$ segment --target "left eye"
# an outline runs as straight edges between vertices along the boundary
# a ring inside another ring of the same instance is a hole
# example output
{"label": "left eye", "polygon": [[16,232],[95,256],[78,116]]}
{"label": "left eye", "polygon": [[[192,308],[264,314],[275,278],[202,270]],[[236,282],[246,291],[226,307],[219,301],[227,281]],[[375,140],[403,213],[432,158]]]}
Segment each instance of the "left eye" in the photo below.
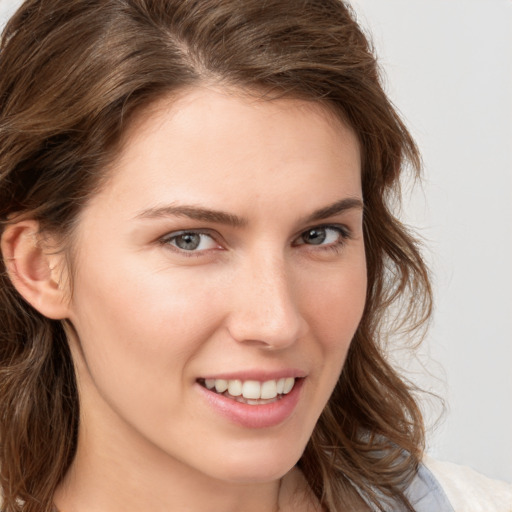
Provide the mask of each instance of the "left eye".
{"label": "left eye", "polygon": [[164,242],[181,250],[191,252],[211,249],[219,246],[212,237],[208,234],[190,231],[192,232],[180,232],[172,234],[164,238]]}
{"label": "left eye", "polygon": [[334,245],[342,242],[346,235],[340,228],[334,227],[314,227],[302,233],[295,244],[296,245],[304,244],[311,245]]}

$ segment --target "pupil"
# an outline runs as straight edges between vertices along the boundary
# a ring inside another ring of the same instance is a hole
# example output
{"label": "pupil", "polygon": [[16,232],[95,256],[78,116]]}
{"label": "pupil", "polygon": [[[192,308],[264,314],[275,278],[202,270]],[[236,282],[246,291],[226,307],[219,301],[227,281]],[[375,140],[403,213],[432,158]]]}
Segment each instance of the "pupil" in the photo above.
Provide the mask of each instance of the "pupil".
{"label": "pupil", "polygon": [[177,237],[175,242],[177,246],[181,249],[188,250],[194,250],[199,246],[200,242],[200,235],[193,233],[187,233],[181,235]]}
{"label": "pupil", "polygon": [[303,238],[305,242],[310,244],[317,245],[318,245],[324,242],[326,238],[326,234],[325,229],[321,229],[316,228],[318,229],[312,229],[306,232]]}

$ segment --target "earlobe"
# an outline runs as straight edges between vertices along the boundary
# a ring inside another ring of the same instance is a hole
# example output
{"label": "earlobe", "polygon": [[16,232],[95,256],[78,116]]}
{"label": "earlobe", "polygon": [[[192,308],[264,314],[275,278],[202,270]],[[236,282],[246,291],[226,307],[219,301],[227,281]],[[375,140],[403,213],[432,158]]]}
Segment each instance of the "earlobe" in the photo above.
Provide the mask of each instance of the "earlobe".
{"label": "earlobe", "polygon": [[1,238],[1,250],[8,274],[14,286],[24,299],[43,315],[52,319],[63,319],[68,317],[68,295],[65,288],[65,260],[64,255],[51,249],[46,241],[39,235],[39,222],[32,220],[25,220],[6,226]]}

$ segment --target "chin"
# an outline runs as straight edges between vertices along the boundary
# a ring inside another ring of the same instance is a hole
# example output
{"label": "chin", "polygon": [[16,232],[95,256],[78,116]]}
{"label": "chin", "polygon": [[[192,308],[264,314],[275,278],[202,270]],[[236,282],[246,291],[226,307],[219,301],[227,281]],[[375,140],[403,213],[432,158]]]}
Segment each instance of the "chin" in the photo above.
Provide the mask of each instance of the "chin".
{"label": "chin", "polygon": [[278,480],[285,476],[295,465],[299,461],[294,459],[294,462],[286,464],[281,463],[277,464],[264,464],[266,465],[247,464],[233,468],[227,468],[219,475],[219,479],[230,483],[243,485],[246,484],[262,484]]}
{"label": "chin", "polygon": [[297,463],[303,452],[305,444],[298,447],[296,443],[285,446],[289,443],[283,442],[278,446],[247,446],[227,449],[219,458],[221,462],[217,459],[214,471],[217,479],[240,484],[251,484],[263,483],[278,480],[288,473]]}

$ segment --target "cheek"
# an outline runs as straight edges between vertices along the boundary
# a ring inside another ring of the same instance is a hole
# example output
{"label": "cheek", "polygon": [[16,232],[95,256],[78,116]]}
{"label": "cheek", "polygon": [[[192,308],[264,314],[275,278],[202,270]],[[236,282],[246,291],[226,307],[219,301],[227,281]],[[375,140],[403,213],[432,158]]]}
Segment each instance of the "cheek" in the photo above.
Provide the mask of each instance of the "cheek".
{"label": "cheek", "polygon": [[[191,286],[188,279],[174,276],[172,281],[159,273],[127,273],[118,265],[115,272],[100,276],[96,270],[89,272],[84,267],[83,276],[94,276],[94,279],[76,280],[73,323],[76,328],[80,342],[80,350],[74,352],[75,359],[79,357],[78,372],[82,391],[89,396],[99,396],[130,423],[149,433],[160,425],[169,425],[169,410],[175,411],[173,418],[177,420],[181,411],[183,421],[188,422],[186,402],[188,396],[179,391],[188,388],[191,379],[189,362],[199,353],[202,344],[215,331],[217,318],[212,307],[211,298],[200,286]],[[97,408],[97,398],[93,406]]]}
{"label": "cheek", "polygon": [[337,269],[322,279],[315,279],[315,286],[309,286],[309,294],[304,290],[302,295],[308,303],[303,306],[303,310],[308,312],[308,321],[315,340],[315,354],[322,367],[319,373],[314,402],[318,405],[318,416],[329,398],[339,378],[352,340],[362,317],[365,305],[367,281],[364,258],[349,266]]}
{"label": "cheek", "polygon": [[301,294],[308,303],[302,310],[307,311],[309,324],[326,350],[342,354],[346,352],[361,319],[365,305],[367,281],[364,260],[341,270],[333,272],[315,280]]}
{"label": "cheek", "polygon": [[199,330],[214,323],[212,308],[202,287],[192,285],[186,278],[178,279],[175,274],[172,281],[163,274],[142,272],[129,274],[124,272],[118,267],[117,271],[101,277],[96,273],[83,273],[94,277],[77,283],[75,296],[73,302],[74,316],[73,320],[84,343],[88,342],[99,346],[101,350],[120,348],[130,351],[141,351],[144,355],[142,362],[152,356],[159,358],[165,357],[165,352],[172,352],[168,358],[175,360],[181,350],[187,351],[194,346],[194,340],[200,338]]}

